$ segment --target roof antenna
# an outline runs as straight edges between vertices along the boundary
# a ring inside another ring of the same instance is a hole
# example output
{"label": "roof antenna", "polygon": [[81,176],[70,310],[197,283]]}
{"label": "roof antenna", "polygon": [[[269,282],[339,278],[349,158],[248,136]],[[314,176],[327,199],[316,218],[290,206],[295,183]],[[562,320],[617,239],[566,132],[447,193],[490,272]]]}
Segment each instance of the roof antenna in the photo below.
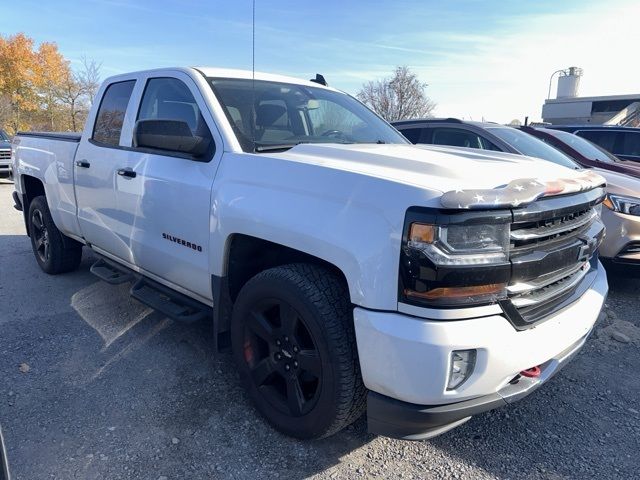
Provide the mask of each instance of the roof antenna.
{"label": "roof antenna", "polygon": [[310,81],[324,86],[328,86],[328,84],[325,79],[323,75],[316,73],[315,79],[311,79]]}
{"label": "roof antenna", "polygon": [[255,154],[256,148],[256,117],[255,94],[255,7],[257,1],[253,0],[252,5],[252,105],[251,109],[252,115],[252,136],[253,150]]}

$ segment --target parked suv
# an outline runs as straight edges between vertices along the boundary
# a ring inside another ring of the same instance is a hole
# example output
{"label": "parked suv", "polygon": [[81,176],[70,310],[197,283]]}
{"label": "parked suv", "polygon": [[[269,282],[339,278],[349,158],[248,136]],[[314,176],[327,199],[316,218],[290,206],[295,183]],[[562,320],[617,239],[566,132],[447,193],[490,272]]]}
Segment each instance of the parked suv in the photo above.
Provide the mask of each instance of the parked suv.
{"label": "parked suv", "polygon": [[392,123],[408,140],[415,144],[429,144],[456,147],[462,147],[503,152],[540,158],[574,169],[579,168],[574,162],[561,152],[526,133],[515,128],[491,122],[484,122],[464,121],[453,118],[445,119],[426,119],[398,121]]}
{"label": "parked suv", "polygon": [[5,131],[0,129],[0,175],[10,174],[11,162],[11,143],[10,138]]}
{"label": "parked suv", "polygon": [[[583,166],[595,170],[607,180],[607,199],[604,203],[607,207],[603,212],[602,218],[609,232],[616,232],[605,237],[601,247],[600,253],[603,258],[618,263],[640,263],[640,192],[640,181],[630,176],[600,168],[596,169],[584,163],[587,157],[579,154],[577,150],[567,148],[567,152],[574,151],[573,155],[568,156],[553,145],[535,137],[546,137],[555,138],[550,134],[565,132],[551,131],[547,134],[527,127],[526,132],[522,129],[486,122],[465,122],[455,119],[419,120],[397,122],[393,125],[410,140],[419,139],[419,143],[433,142],[442,145],[490,150],[496,150],[539,158],[574,169],[579,169]],[[598,149],[583,139],[566,133],[593,148]],[[628,171],[640,173],[629,166]],[[582,150],[586,156],[587,149],[582,145]],[[583,159],[582,164],[576,163]],[[488,155],[485,160],[491,160]]]}
{"label": "parked suv", "polygon": [[555,125],[550,125],[546,128],[561,130],[578,135],[598,145],[622,159],[635,162],[640,162],[640,128],[598,125],[579,125],[575,126]]}

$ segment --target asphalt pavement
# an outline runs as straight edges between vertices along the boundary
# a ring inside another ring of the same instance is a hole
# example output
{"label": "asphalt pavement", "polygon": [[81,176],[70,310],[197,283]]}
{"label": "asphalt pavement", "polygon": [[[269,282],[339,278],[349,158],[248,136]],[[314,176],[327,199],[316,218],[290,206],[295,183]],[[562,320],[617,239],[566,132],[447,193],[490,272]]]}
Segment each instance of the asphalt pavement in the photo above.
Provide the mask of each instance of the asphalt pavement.
{"label": "asphalt pavement", "polygon": [[157,480],[223,478],[246,479],[277,478],[442,478],[483,479],[640,478],[640,281],[632,270],[610,277],[611,295],[595,332],[581,353],[548,384],[519,403],[477,416],[457,429],[429,441],[407,442],[369,435],[363,420],[330,438],[306,443],[277,434],[258,416],[243,393],[229,353],[214,355],[211,325],[206,322],[190,325],[175,323],[128,297],[128,287],[103,284],[88,272],[94,257],[86,250],[79,271],[52,277],[37,268],[20,213],[12,208],[12,184],[0,178],[0,421],[4,432],[13,479],[144,479]]}

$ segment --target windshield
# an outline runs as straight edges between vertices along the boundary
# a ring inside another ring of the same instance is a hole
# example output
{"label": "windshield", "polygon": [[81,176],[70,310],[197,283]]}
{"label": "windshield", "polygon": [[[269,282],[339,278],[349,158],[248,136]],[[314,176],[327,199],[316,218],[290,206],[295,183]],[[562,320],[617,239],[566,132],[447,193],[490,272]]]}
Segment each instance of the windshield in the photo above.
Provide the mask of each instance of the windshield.
{"label": "windshield", "polygon": [[264,151],[289,148],[300,143],[408,143],[404,137],[374,113],[358,101],[346,94],[322,88],[268,81],[245,79],[210,78],[209,82],[218,100],[221,104],[239,142],[245,152]]}
{"label": "windshield", "polygon": [[616,157],[602,148],[583,138],[567,132],[557,130],[545,129],[539,129],[544,132],[555,137],[556,138],[569,146],[588,159],[595,161],[601,161],[607,163],[614,163],[618,161]]}
{"label": "windshield", "polygon": [[10,140],[7,134],[2,130],[0,130],[0,141],[10,141]]}
{"label": "windshield", "polygon": [[519,152],[524,155],[540,158],[573,169],[581,169],[579,165],[561,151],[530,135],[520,130],[509,127],[488,127],[491,133],[497,136]]}

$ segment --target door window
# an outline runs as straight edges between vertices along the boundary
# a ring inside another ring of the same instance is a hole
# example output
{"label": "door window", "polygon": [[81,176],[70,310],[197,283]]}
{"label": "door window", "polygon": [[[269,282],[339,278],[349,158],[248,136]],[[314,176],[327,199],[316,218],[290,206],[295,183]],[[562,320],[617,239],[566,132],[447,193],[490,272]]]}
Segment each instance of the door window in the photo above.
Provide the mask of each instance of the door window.
{"label": "door window", "polygon": [[615,153],[614,148],[616,141],[617,133],[612,131],[598,130],[584,130],[576,132],[576,134],[600,146],[606,150],[610,152]]}
{"label": "door window", "polygon": [[622,134],[623,138],[623,144],[622,149],[618,153],[625,155],[634,156],[640,156],[640,133],[630,132],[626,132]]}
{"label": "door window", "polygon": [[422,128],[406,128],[399,131],[411,142],[411,143],[416,144],[420,142],[421,140]]}
{"label": "door window", "polygon": [[109,146],[118,146],[127,107],[135,82],[135,80],[114,83],[108,86],[102,98],[95,122],[92,139],[97,142]]}
{"label": "door window", "polygon": [[172,120],[186,123],[194,136],[200,136],[206,138],[211,138],[211,134],[206,124],[196,101],[191,92],[184,82],[175,78],[153,78],[148,81],[142,98],[137,120]]}
{"label": "door window", "polygon": [[432,143],[438,145],[443,145],[482,149],[484,148],[482,138],[478,135],[469,131],[461,129],[449,128],[436,128],[433,132]]}

